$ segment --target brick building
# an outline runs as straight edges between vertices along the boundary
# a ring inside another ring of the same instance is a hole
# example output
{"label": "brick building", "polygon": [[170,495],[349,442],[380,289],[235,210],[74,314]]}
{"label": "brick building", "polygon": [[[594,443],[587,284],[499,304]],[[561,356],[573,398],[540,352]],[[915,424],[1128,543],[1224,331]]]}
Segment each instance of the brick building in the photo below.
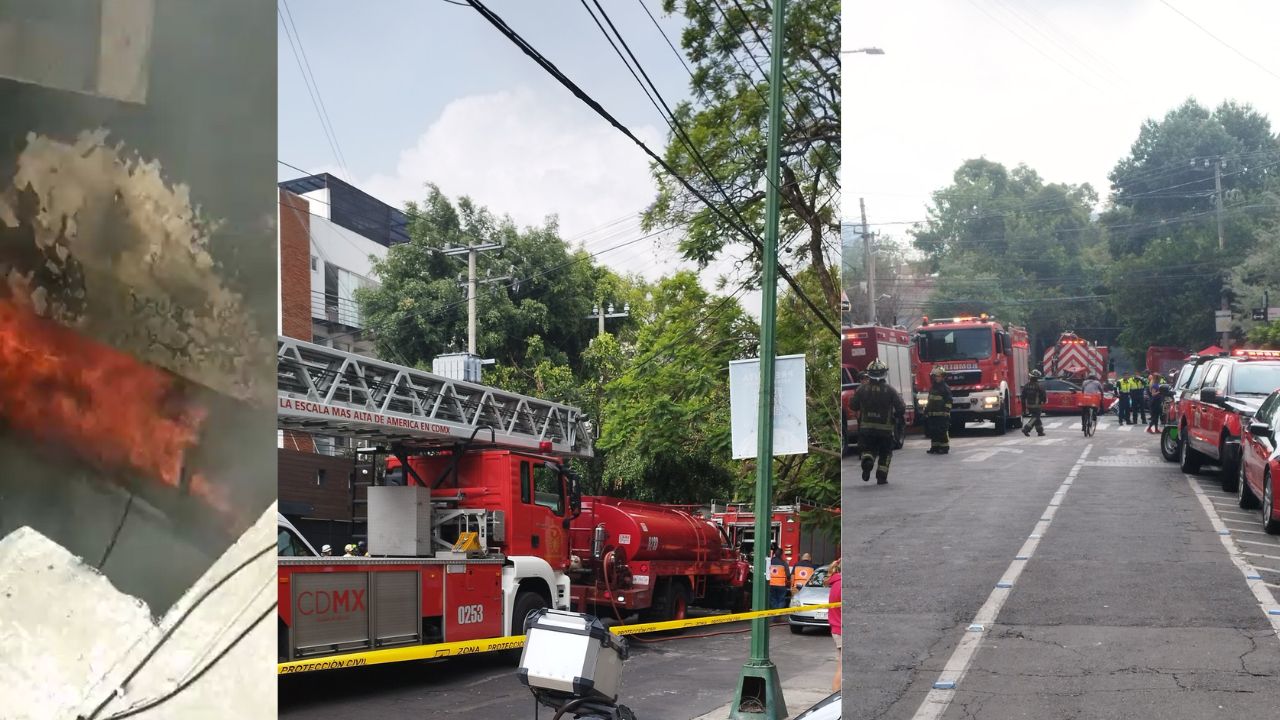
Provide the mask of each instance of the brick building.
{"label": "brick building", "polygon": [[[279,275],[280,279],[279,332],[284,335],[359,354],[373,356],[373,344],[365,334],[354,291],[374,285],[372,263],[385,257],[389,247],[408,241],[405,214],[329,174],[319,174],[279,183]],[[314,545],[331,544],[337,549],[349,542],[353,500],[354,447],[348,439],[281,432],[278,439],[278,482],[280,510]]]}

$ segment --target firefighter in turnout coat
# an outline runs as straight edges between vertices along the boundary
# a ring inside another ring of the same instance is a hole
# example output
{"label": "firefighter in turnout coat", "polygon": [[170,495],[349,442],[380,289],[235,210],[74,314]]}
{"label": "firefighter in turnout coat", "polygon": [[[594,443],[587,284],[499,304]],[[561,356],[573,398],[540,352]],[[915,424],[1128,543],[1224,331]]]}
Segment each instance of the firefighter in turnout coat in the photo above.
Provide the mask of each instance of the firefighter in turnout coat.
{"label": "firefighter in turnout coat", "polygon": [[860,386],[850,402],[851,408],[859,417],[859,444],[861,453],[862,480],[868,481],[874,469],[878,484],[887,484],[894,446],[894,432],[898,422],[905,418],[905,405],[898,391],[886,382],[888,367],[883,361],[875,359],[867,369],[869,381]]}
{"label": "firefighter in turnout coat", "polygon": [[1029,436],[1032,429],[1036,430],[1038,436],[1044,436],[1045,434],[1041,419],[1042,408],[1047,399],[1045,391],[1039,380],[1044,376],[1038,369],[1030,372],[1030,381],[1021,389],[1021,399],[1026,412],[1032,419],[1023,427],[1023,434]]}
{"label": "firefighter in turnout coat", "polygon": [[931,443],[929,454],[947,454],[949,450],[949,430],[952,405],[952,396],[945,381],[946,371],[941,367],[935,367],[931,374],[932,384],[925,409],[926,417],[926,426]]}

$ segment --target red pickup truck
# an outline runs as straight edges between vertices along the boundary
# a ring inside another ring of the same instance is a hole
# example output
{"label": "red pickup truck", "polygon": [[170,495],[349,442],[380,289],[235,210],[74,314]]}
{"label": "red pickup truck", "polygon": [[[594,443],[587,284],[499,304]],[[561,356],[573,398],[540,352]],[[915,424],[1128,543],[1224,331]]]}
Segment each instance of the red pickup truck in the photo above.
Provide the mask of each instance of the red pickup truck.
{"label": "red pickup truck", "polygon": [[1188,473],[1197,473],[1205,461],[1221,466],[1221,485],[1224,492],[1236,493],[1242,427],[1254,414],[1263,400],[1280,386],[1280,351],[1237,350],[1229,357],[1215,358],[1206,363],[1198,386],[1189,388],[1178,409],[1179,455],[1181,469]]}

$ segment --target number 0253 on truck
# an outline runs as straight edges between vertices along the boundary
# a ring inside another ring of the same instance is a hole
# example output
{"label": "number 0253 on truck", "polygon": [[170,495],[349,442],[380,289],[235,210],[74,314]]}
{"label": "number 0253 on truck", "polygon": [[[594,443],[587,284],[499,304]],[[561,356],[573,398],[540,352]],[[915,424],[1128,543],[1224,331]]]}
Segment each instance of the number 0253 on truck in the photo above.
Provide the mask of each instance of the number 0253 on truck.
{"label": "number 0253 on truck", "polygon": [[620,618],[637,612],[645,619],[681,619],[691,603],[717,608],[740,608],[748,592],[748,565],[719,526],[680,509],[601,496],[584,496],[565,459],[590,456],[592,449],[582,413],[575,408],[280,337],[278,375],[278,423],[285,430],[361,438],[375,444],[361,453],[353,477],[374,477],[353,502],[353,528],[368,541],[368,557],[296,557],[295,548],[307,547],[285,536],[292,530],[282,525],[279,565],[279,658],[282,662],[370,650],[523,634],[525,619],[538,608],[585,611]]}

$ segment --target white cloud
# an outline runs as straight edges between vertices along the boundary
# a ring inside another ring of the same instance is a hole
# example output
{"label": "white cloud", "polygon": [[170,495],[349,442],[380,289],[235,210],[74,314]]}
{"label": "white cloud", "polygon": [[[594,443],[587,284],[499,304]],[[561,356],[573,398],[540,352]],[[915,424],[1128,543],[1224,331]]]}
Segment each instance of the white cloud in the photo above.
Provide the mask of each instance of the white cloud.
{"label": "white cloud", "polygon": [[[844,96],[861,109],[844,113],[844,218],[858,218],[857,197],[866,196],[870,223],[922,218],[930,193],[950,183],[953,172],[964,159],[982,156],[1012,166],[1024,161],[1052,182],[1090,183],[1105,197],[1109,189],[1106,174],[1128,153],[1144,119],[1159,118],[1190,96],[1211,108],[1227,99],[1250,103],[1280,127],[1275,77],[1255,67],[1158,2],[1147,0],[1046,2],[1038,0],[923,0],[913,3],[845,4],[844,47],[884,47],[885,56],[847,55],[843,68]],[[1217,0],[1212,3],[1175,0],[1172,4],[1258,62],[1280,72],[1273,31],[1280,21],[1280,3],[1257,0]],[[881,229],[901,238],[904,229],[893,225]]]}
{"label": "white cloud", "polygon": [[[654,199],[656,191],[646,157],[638,147],[571,97],[544,97],[524,87],[513,90],[459,98],[450,102],[419,138],[415,145],[401,152],[394,174],[379,174],[359,182],[361,188],[392,205],[423,198],[423,184],[434,181],[450,197],[466,195],[500,215],[508,214],[520,225],[540,224],[548,214],[558,214],[563,234],[571,237],[642,209]],[[661,152],[664,136],[650,125],[632,129],[650,147]]]}

